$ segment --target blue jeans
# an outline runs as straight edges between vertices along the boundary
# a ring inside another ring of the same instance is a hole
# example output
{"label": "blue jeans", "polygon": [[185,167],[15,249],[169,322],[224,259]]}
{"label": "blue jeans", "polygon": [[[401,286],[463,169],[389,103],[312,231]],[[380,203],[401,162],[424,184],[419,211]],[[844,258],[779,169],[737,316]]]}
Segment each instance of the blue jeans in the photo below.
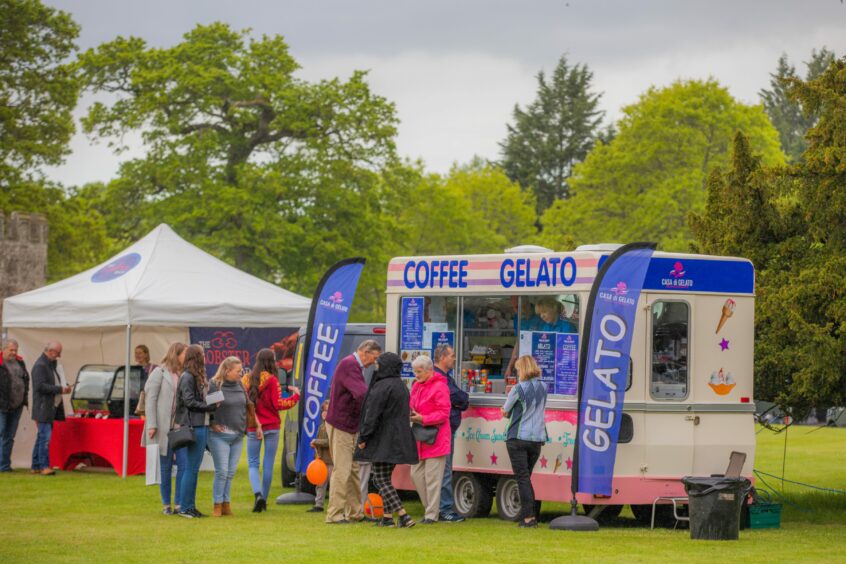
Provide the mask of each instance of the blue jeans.
{"label": "blue jeans", "polygon": [[177,467],[176,484],[174,499],[174,506],[181,508],[181,498],[180,483],[185,474],[188,465],[187,458],[187,448],[180,449],[176,451],[168,447],[167,455],[160,457],[160,463],[161,477],[160,490],[163,506],[171,506],[172,476],[172,469],[175,462]]}
{"label": "blue jeans", "polygon": [[0,411],[0,472],[11,471],[11,455],[14,443],[16,433],[23,406],[21,406],[16,409],[9,411]]}
{"label": "blue jeans", "polygon": [[215,504],[231,501],[230,490],[242,451],[243,434],[227,432],[219,433],[212,431],[209,435],[209,447],[214,462],[215,474],[213,485],[213,500]]}
{"label": "blue jeans", "polygon": [[191,509],[195,509],[195,503],[199,469],[202,462],[208,435],[208,426],[198,426],[193,427],[195,438],[195,442],[184,449],[187,451],[187,465],[185,473],[181,481],[178,482],[180,495],[181,506],[181,510],[185,511]]}
{"label": "blue jeans", "polygon": [[[269,492],[273,476],[273,469],[280,436],[280,430],[264,431],[263,440],[257,439],[254,432],[249,432],[247,443],[248,465],[248,473],[252,489],[254,493],[261,493],[264,499],[268,499]],[[262,442],[264,442],[263,471],[260,478],[259,468],[260,460],[260,454]]]}
{"label": "blue jeans", "polygon": [[440,506],[439,510],[441,514],[452,513],[454,501],[453,497],[452,476],[452,465],[454,449],[455,433],[453,430],[451,437],[450,452],[446,459],[442,484]]}
{"label": "blue jeans", "polygon": [[52,432],[52,422],[48,423],[43,423],[37,422],[37,435],[35,443],[33,447],[32,456],[32,464],[31,468],[34,470],[40,470],[50,468],[49,459],[49,448]]}

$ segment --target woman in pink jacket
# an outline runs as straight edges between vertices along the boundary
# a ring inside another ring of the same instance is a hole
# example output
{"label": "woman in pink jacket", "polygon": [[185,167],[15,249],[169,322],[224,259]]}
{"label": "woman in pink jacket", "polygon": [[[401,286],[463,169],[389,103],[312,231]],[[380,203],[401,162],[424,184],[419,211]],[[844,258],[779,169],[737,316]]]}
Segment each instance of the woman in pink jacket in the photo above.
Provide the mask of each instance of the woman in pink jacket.
{"label": "woman in pink jacket", "polygon": [[413,361],[412,366],[415,377],[410,399],[410,421],[427,427],[433,426],[437,428],[437,434],[432,444],[417,441],[419,463],[411,467],[412,479],[425,510],[424,518],[421,524],[431,524],[436,522],[438,518],[442,483],[446,459],[450,452],[451,433],[449,419],[451,405],[448,386],[443,376],[434,373],[432,360],[426,356],[420,356]]}

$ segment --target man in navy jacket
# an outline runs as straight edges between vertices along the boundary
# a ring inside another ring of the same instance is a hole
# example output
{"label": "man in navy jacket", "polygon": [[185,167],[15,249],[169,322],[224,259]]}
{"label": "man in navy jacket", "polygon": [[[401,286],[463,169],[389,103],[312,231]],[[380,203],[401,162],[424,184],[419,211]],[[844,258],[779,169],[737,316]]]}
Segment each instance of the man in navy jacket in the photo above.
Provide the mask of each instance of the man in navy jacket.
{"label": "man in navy jacket", "polygon": [[43,475],[51,475],[55,473],[49,465],[49,448],[54,420],[64,420],[64,409],[61,395],[71,393],[72,386],[64,385],[59,376],[57,363],[62,351],[62,344],[53,340],[45,348],[44,352],[33,365],[31,374],[33,395],[32,418],[37,424],[37,436],[32,455],[32,473],[39,473]]}
{"label": "man in navy jacket", "polygon": [[18,425],[23,408],[27,404],[30,378],[23,358],[18,355],[18,342],[12,339],[6,339],[0,357],[0,472],[11,472],[11,454]]}
{"label": "man in navy jacket", "polygon": [[439,521],[452,522],[459,522],[465,519],[454,512],[453,506],[454,502],[452,487],[452,463],[454,447],[455,434],[461,423],[461,412],[467,409],[469,405],[469,395],[458,387],[450,374],[455,364],[455,353],[453,347],[444,344],[437,346],[434,352],[434,372],[444,377],[447,383],[450,393],[451,410],[450,415],[451,441],[451,449],[446,461],[442,486]]}

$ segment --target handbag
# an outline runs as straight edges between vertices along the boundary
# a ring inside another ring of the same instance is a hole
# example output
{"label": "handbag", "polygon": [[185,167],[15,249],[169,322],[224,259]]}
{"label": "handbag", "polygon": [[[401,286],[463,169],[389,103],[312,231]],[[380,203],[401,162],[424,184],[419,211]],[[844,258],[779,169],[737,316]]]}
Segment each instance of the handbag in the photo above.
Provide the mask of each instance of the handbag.
{"label": "handbag", "polygon": [[416,441],[431,445],[435,443],[439,430],[438,426],[425,426],[416,422],[412,424],[412,433]]}
{"label": "handbag", "polygon": [[[171,420],[171,428],[168,434],[168,447],[175,451],[191,445],[195,443],[196,439],[193,428],[186,424],[174,429],[176,410],[174,409]],[[174,400],[174,407],[176,407],[176,397],[178,397],[178,388]]]}
{"label": "handbag", "polygon": [[250,399],[250,396],[242,382],[239,380],[240,385],[242,390],[246,397],[247,403],[247,429],[254,429],[258,427],[258,423],[256,415],[256,411],[255,406]]}

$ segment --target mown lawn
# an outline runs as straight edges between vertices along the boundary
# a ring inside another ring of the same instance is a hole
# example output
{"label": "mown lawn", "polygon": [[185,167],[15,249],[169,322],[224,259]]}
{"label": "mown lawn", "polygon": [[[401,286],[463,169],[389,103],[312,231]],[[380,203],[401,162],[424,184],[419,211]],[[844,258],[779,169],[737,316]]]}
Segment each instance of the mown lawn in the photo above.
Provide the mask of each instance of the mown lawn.
{"label": "mown lawn", "polygon": [[[721,561],[735,562],[846,561],[846,495],[812,495],[797,487],[786,487],[786,495],[798,506],[786,505],[780,530],[745,530],[737,542],[691,541],[687,530],[655,529],[636,527],[627,509],[613,526],[604,527],[597,533],[552,532],[543,524],[539,530],[522,530],[493,516],[457,524],[420,525],[410,530],[377,529],[370,525],[324,526],[321,515],[306,513],[303,506],[272,506],[266,514],[251,514],[252,499],[243,460],[233,488],[234,518],[190,520],[159,515],[158,487],[144,487],[144,476],[125,479],[97,473],[60,473],[54,477],[32,476],[22,471],[0,475],[2,514],[0,518],[0,562],[96,561],[103,562],[249,561],[338,562],[540,562],[544,561],[689,562]],[[786,478],[845,490],[846,429],[793,428],[789,431]],[[759,435],[756,469],[781,476],[783,437],[764,430]],[[198,493],[199,509],[211,512],[211,473],[202,473]],[[564,505],[545,504],[543,515],[545,521],[566,510]],[[423,512],[418,502],[406,503],[415,518]]]}

